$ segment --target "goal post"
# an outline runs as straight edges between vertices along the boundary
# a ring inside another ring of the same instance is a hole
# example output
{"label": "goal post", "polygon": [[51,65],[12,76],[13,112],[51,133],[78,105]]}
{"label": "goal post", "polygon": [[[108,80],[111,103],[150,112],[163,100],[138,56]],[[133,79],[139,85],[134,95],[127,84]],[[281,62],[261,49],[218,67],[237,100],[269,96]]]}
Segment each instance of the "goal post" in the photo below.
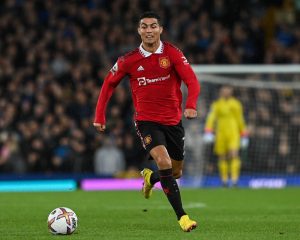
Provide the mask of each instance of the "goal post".
{"label": "goal post", "polygon": [[[220,182],[218,175],[217,161],[210,144],[206,144],[203,140],[204,125],[211,103],[218,98],[218,89],[223,85],[233,86],[235,96],[240,100],[243,106],[244,115],[249,132],[250,143],[247,148],[240,151],[242,162],[242,168],[240,182],[240,186],[261,187],[279,187],[289,185],[300,185],[300,64],[286,65],[192,65],[201,85],[201,93],[198,105],[199,116],[198,121],[184,121],[186,132],[186,171],[191,179],[197,179],[196,184],[203,186],[218,186]],[[182,91],[186,94],[186,88]]]}

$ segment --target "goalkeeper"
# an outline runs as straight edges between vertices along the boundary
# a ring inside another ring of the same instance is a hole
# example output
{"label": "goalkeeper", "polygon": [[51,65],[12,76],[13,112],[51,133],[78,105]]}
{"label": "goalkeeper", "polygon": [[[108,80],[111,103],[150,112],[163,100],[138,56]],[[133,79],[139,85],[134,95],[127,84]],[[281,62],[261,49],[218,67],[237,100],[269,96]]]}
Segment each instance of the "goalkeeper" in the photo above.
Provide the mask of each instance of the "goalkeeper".
{"label": "goalkeeper", "polygon": [[239,151],[240,147],[248,147],[248,136],[243,115],[243,109],[241,103],[232,95],[233,91],[232,87],[228,86],[223,86],[220,90],[219,99],[218,99],[212,103],[210,112],[208,115],[205,126],[204,141],[208,143],[210,142],[214,142],[214,151],[218,157],[218,163],[219,173],[224,187],[228,187],[229,176],[233,186],[237,186],[240,173],[241,163],[239,156]]}

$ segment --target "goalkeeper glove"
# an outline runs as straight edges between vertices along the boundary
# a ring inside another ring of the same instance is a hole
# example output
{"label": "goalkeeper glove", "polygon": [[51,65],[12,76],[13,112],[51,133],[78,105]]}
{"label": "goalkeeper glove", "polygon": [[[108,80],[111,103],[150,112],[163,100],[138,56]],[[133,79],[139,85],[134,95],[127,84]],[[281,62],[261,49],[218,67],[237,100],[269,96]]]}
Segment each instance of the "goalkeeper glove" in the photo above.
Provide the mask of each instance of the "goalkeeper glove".
{"label": "goalkeeper glove", "polygon": [[207,143],[212,143],[214,140],[214,134],[210,131],[206,131],[203,137],[204,142]]}
{"label": "goalkeeper glove", "polygon": [[248,133],[247,131],[243,131],[241,134],[241,138],[240,143],[242,149],[244,149],[248,147],[249,143]]}
{"label": "goalkeeper glove", "polygon": [[247,137],[242,137],[240,142],[242,150],[243,149],[244,149],[248,147],[249,143],[249,138]]}

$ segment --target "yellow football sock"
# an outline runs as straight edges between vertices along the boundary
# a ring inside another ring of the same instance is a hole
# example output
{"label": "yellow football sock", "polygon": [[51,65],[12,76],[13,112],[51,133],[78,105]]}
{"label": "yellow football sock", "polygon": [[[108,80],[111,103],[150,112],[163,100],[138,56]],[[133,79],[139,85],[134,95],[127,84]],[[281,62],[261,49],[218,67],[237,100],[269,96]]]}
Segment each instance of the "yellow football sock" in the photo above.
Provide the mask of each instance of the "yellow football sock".
{"label": "yellow football sock", "polygon": [[233,184],[236,184],[239,178],[240,174],[241,162],[239,158],[240,157],[234,157],[236,158],[232,158],[231,161],[230,169],[231,175],[231,179]]}
{"label": "yellow football sock", "polygon": [[222,181],[224,184],[227,184],[228,180],[228,162],[226,160],[222,159],[223,160],[219,160],[218,165],[219,169],[219,173]]}

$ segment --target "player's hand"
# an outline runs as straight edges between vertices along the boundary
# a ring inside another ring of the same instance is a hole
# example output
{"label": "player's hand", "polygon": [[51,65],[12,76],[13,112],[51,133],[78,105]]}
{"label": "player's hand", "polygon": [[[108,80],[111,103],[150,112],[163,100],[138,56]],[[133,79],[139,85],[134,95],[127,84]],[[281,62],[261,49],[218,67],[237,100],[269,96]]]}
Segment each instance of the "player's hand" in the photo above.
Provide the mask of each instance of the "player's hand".
{"label": "player's hand", "polygon": [[96,131],[103,132],[104,132],[104,131],[106,128],[107,127],[103,124],[97,123],[93,123],[93,126],[98,130]]}
{"label": "player's hand", "polygon": [[193,109],[185,109],[184,114],[185,118],[190,119],[196,118],[197,116],[197,111]]}

